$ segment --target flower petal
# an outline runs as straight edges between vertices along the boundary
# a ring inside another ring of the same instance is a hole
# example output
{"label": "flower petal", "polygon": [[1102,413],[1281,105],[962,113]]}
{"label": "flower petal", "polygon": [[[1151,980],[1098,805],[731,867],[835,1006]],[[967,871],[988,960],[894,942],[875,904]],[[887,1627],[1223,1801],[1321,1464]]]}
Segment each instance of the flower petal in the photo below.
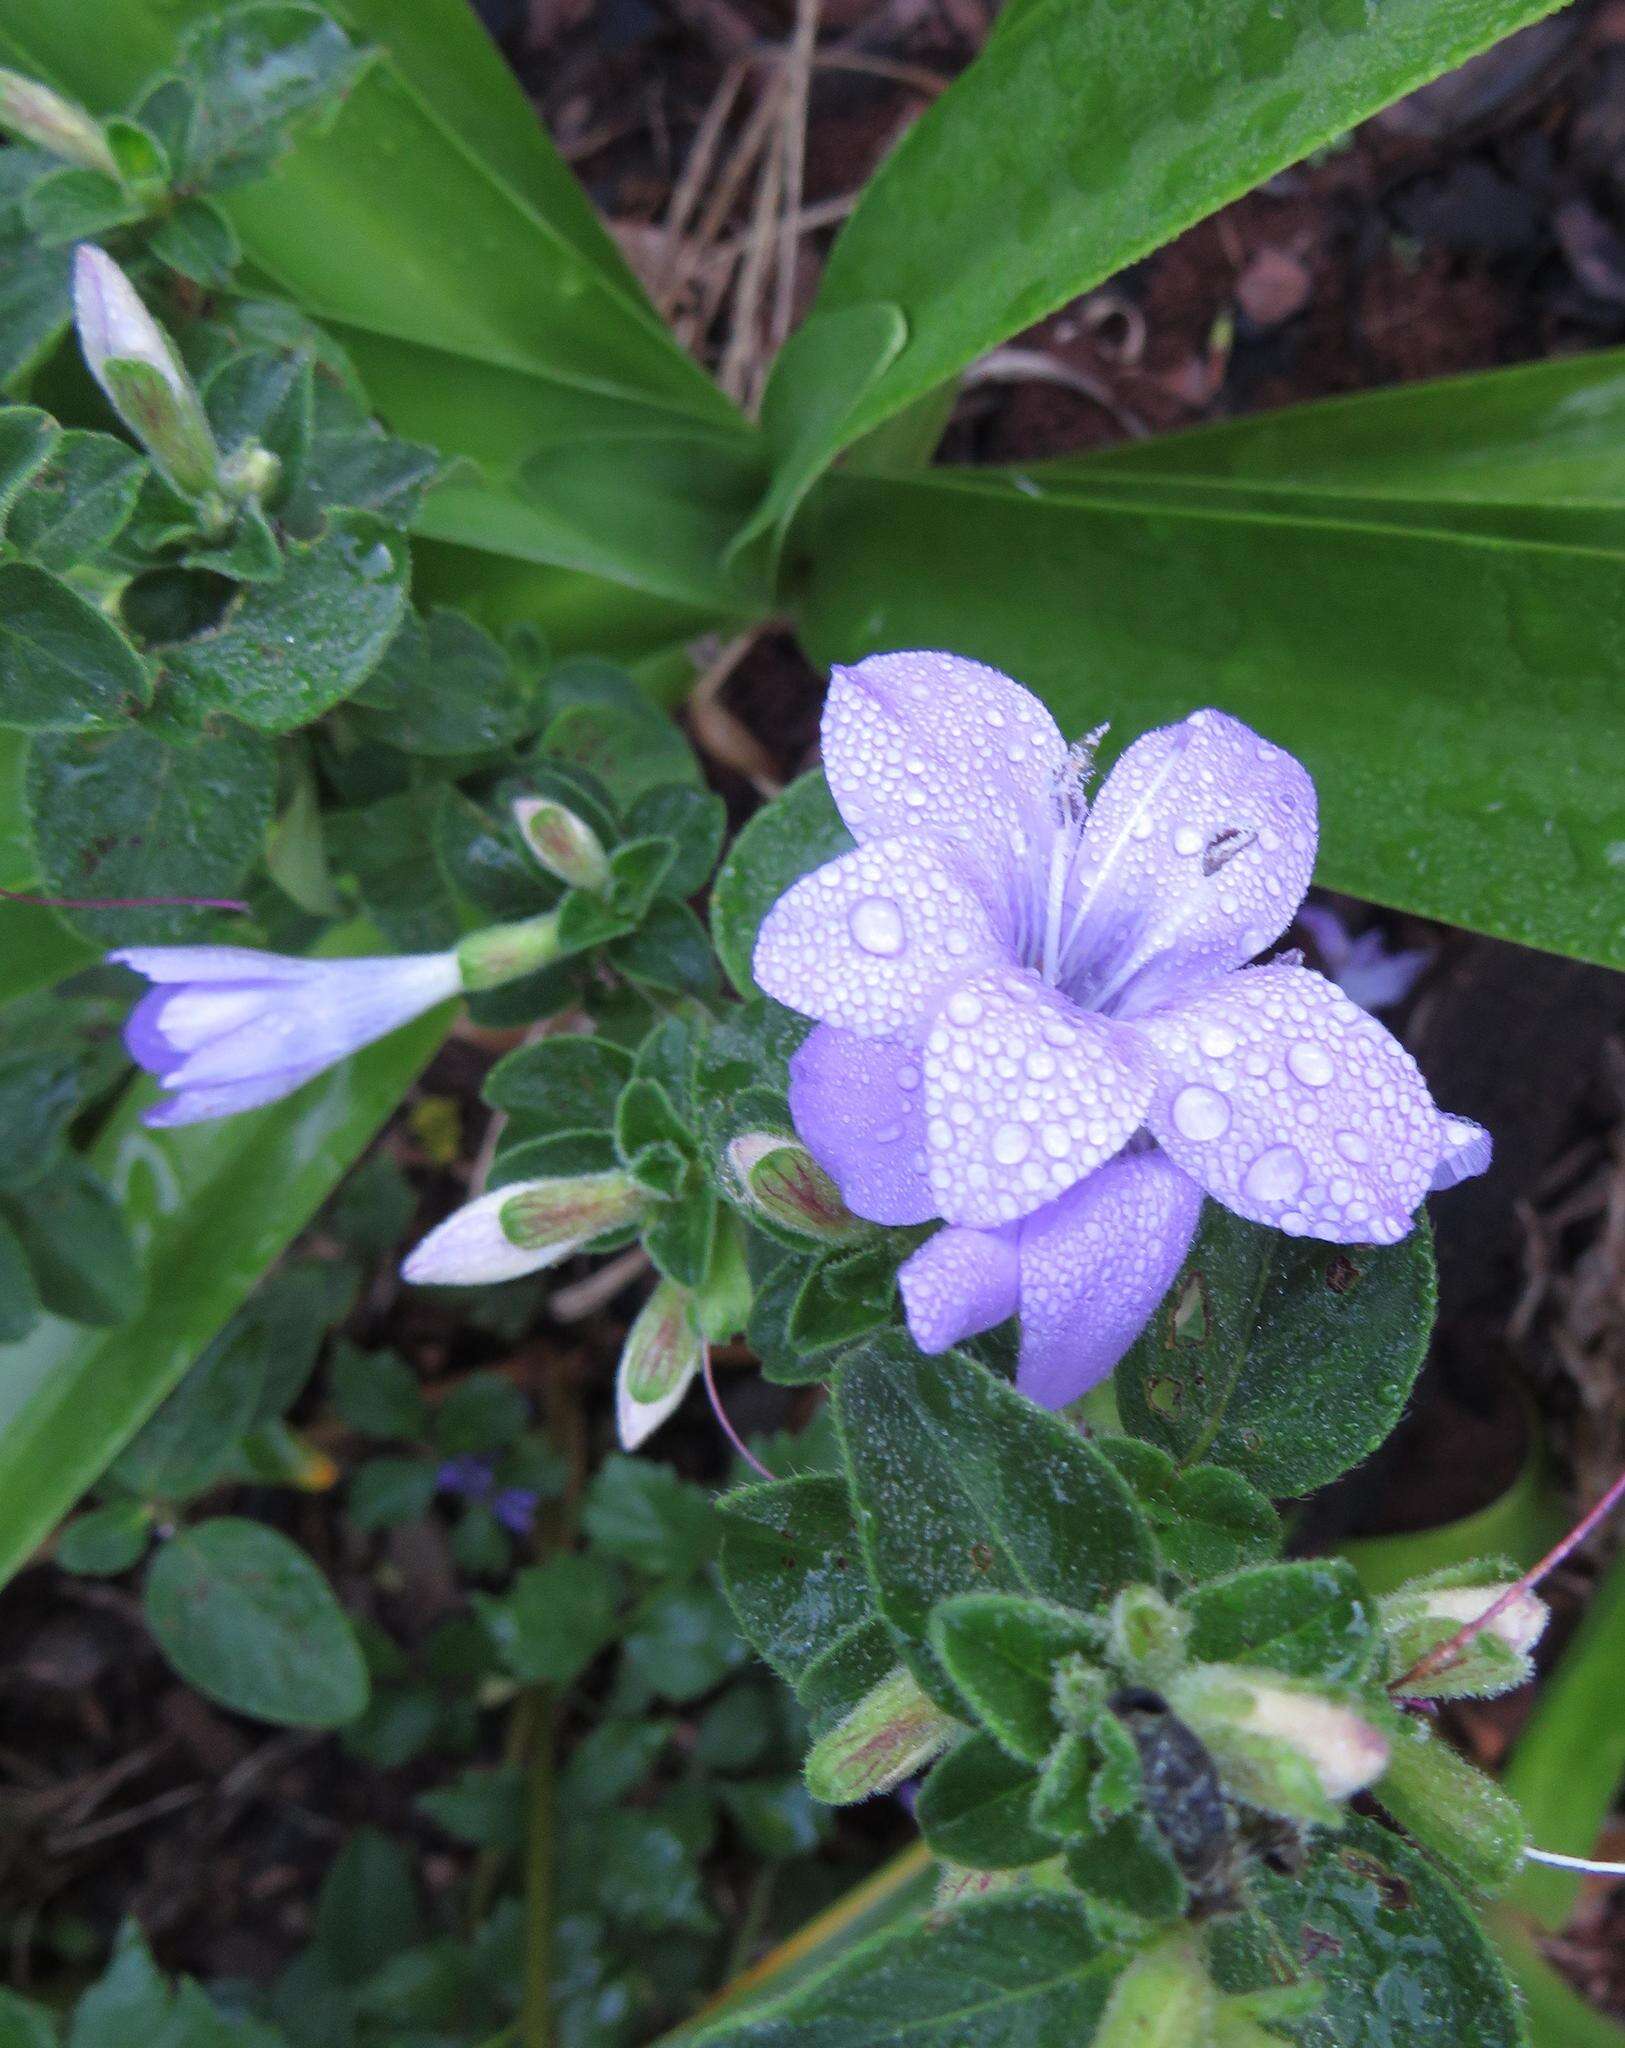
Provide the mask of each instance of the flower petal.
{"label": "flower petal", "polygon": [[873,841],[822,866],[781,896],[762,924],[753,961],[754,976],[766,993],[802,1013],[870,1038],[919,1032],[929,1011],[947,987],[1002,956],[986,911],[964,879],[947,845],[926,835]]}
{"label": "flower petal", "polygon": [[[208,1037],[178,1066],[165,1073],[167,1086],[189,1088],[242,1080],[295,1067],[330,1064],[395,1029],[457,991],[461,977],[454,954],[325,963],[328,971],[293,987],[272,983],[244,1022]],[[198,992],[183,991],[171,999],[163,1014],[166,1035],[172,1035],[176,1011],[190,1001],[213,1015],[225,1016],[231,1007]]]}
{"label": "flower petal", "polygon": [[866,1220],[891,1225],[918,1224],[937,1214],[924,1169],[925,1133],[919,1051],[896,1039],[862,1039],[828,1025],[818,1025],[790,1061],[790,1107],[796,1129],[820,1165],[832,1176],[849,1210]]}
{"label": "flower petal", "polygon": [[1407,1234],[1444,1143],[1437,1114],[1414,1060],[1387,1031],[1320,976],[1300,967],[1271,966],[1226,976],[1136,1020],[1159,1054],[1164,1072],[1146,1120],[1167,1153],[1211,1194],[1241,1216],[1293,1233],[1344,1243],[1389,1243]]}
{"label": "flower petal", "polygon": [[1493,1151],[1491,1135],[1483,1126],[1468,1119],[1440,1115],[1440,1138],[1443,1149],[1433,1171],[1430,1183],[1430,1190],[1441,1191],[1486,1171],[1491,1163]]}
{"label": "flower petal", "polygon": [[1299,763],[1230,716],[1202,710],[1181,723],[1146,734],[1126,750],[1101,790],[1082,836],[1077,874],[1089,897],[1067,957],[1082,966],[1062,979],[1079,1000],[1097,1005],[1113,994],[1134,1014],[1193,968],[1215,971],[1239,966],[1268,946],[1287,927],[1308,884],[1317,844],[1317,813],[1313,783]]}
{"label": "flower petal", "polygon": [[1177,1274],[1196,1228],[1202,1197],[1195,1183],[1160,1153],[1144,1150],[1111,1162],[1021,1225],[1019,1246],[1021,1337],[1017,1387],[1045,1407],[1062,1408],[1108,1374],[1139,1334]]}
{"label": "flower petal", "polygon": [[1012,1221],[1042,1206],[1119,1151],[1142,1121],[1155,1084],[1155,1063],[1133,1027],[1081,1012],[1027,970],[1005,969],[986,972],[952,991],[932,1020],[923,1058],[927,1172],[937,1209],[949,1222],[983,1226]]}
{"label": "flower petal", "polygon": [[975,852],[986,848],[994,874],[1002,874],[1011,855],[1010,834],[1048,820],[1051,788],[1067,759],[1067,743],[1040,700],[1000,672],[968,659],[937,651],[875,655],[849,668],[834,668],[823,717],[821,750],[832,794],[846,824],[860,842],[926,829]]}
{"label": "flower petal", "polygon": [[578,1241],[569,1240],[525,1248],[514,1243],[502,1226],[502,1212],[526,1184],[516,1182],[488,1192],[454,1210],[408,1254],[401,1267],[401,1276],[411,1284],[448,1285],[489,1284],[527,1275],[558,1264],[579,1248]]}
{"label": "flower petal", "polygon": [[301,1066],[293,1066],[240,1081],[189,1089],[165,1096],[142,1113],[142,1122],[150,1128],[171,1128],[241,1113],[284,1098],[326,1068],[329,1062],[319,1061]]}
{"label": "flower petal", "polygon": [[210,982],[199,984],[156,984],[135,1006],[125,1024],[124,1041],[135,1062],[161,1077],[183,1064],[189,1054],[213,1038],[236,1029],[262,1012],[285,988],[285,984]]}
{"label": "flower petal", "polygon": [[948,1226],[929,1239],[899,1268],[898,1278],[910,1333],[921,1350],[932,1355],[1001,1323],[1017,1310],[1019,1279],[1016,1228],[980,1230]]}
{"label": "flower petal", "polygon": [[290,956],[248,948],[226,946],[182,945],[126,948],[108,953],[109,962],[125,965],[156,983],[231,981],[235,982],[302,981],[319,976],[334,965],[328,960]]}

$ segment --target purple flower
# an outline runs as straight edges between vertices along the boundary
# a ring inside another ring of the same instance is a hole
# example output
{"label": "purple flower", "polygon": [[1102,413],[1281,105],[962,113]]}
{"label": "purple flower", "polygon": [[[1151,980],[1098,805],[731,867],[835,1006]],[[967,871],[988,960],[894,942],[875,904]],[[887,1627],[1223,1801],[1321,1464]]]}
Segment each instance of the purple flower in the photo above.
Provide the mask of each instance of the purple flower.
{"label": "purple flower", "polygon": [[1289,961],[1245,967],[1288,926],[1309,881],[1317,835],[1314,789],[1301,765],[1230,717],[1208,709],[1136,741],[1088,805],[1091,744],[1069,749],[1044,706],[1003,674],[946,653],[902,653],[835,670],[823,720],[824,761],[832,793],[858,847],[793,885],[763,921],[753,968],[762,988],[819,1023],[791,1063],[791,1109],[798,1131],[856,1214],[884,1224],[948,1223],[901,1270],[904,1303],[915,1340],[931,1352],[1021,1313],[1020,1386],[1047,1405],[1062,1405],[1109,1372],[1164,1294],[1188,1249],[1204,1192],[1250,1220],[1334,1242],[1392,1243],[1407,1233],[1424,1193],[1487,1166],[1490,1142],[1479,1126],[1441,1117],[1405,1049],[1326,980]]}
{"label": "purple flower", "polygon": [[146,976],[154,985],[132,1012],[124,1033],[131,1056],[158,1079],[170,1095],[143,1114],[149,1126],[174,1126],[237,1113],[280,1099],[319,1072],[447,999],[463,986],[456,953],[326,960],[297,958],[244,948],[204,945],[126,948],[108,957]]}

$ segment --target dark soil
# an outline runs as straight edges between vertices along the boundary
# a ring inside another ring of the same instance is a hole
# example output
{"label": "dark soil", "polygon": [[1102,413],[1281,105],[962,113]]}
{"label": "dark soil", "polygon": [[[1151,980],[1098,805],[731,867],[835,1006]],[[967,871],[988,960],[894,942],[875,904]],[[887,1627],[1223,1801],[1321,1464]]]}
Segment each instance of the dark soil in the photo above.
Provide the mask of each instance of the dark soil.
{"label": "dark soil", "polygon": [[[961,400],[944,445],[956,460],[1018,461],[1347,391],[1622,342],[1625,329],[1625,3],[1571,9],[1361,129],[1021,337],[1085,388],[1017,378],[979,385]],[[1384,919],[1397,943],[1431,945],[1436,957],[1397,1022],[1443,1102],[1494,1127],[1497,1170],[1435,1205],[1444,1303],[1433,1354],[1406,1424],[1380,1456],[1315,1506],[1314,1539],[1422,1527],[1486,1504],[1519,1469],[1533,1417],[1588,1498],[1625,1453],[1625,1263],[1606,1271],[1609,1202],[1625,1213],[1625,982],[1599,971],[1403,919]],[[166,1674],[124,1589],[68,1579],[42,1565],[7,1594],[9,1659],[0,1675],[0,1927],[11,1944],[9,1981],[22,1987],[98,1957],[119,1915],[139,1916],[167,1964],[209,1976],[265,1977],[306,1934],[315,1886],[343,1833],[362,1819],[417,1835],[428,1884],[450,1885],[463,1860],[413,1817],[414,1773],[379,1774],[345,1759],[334,1742],[267,1732],[212,1709]],[[705,108],[731,62],[789,33],[789,11],[763,0],[482,0],[482,10],[603,211],[645,255]],[[886,71],[820,68],[811,91],[806,198],[813,205],[853,192],[896,134],[975,52],[987,27],[985,0],[825,0],[820,49]],[[561,1370],[608,1392],[624,1304],[514,1343],[461,1330],[442,1309],[399,1294],[385,1264],[352,1321],[353,1335],[398,1346],[435,1387],[493,1361],[537,1398]],[[768,770],[785,779],[813,754],[821,686],[788,639],[763,636],[722,687],[723,723],[695,726],[721,787],[742,811]],[[237,1496],[237,1511],[286,1517],[359,1610],[417,1629],[457,1596],[449,1558],[431,1543],[392,1546],[384,1564],[346,1537],[334,1497]],[[1596,1891],[1557,1953],[1589,1994],[1625,2013],[1625,1912]],[[482,1132],[474,1089],[495,1041],[465,1039],[448,1048],[419,1091],[465,1106],[465,1159]],[[794,1421],[809,1401],[742,1371],[726,1376],[734,1419],[746,1431]],[[461,1183],[425,1157],[410,1111],[385,1141],[422,1181],[421,1225],[455,1201]],[[696,1403],[659,1445],[693,1476],[720,1478],[724,1462],[711,1420]],[[1462,1733],[1491,1762],[1510,1740],[1517,1710],[1461,1718]],[[871,1853],[890,1822],[876,1813],[842,1846],[842,1857]],[[1556,1582],[1559,1608],[1578,1611],[1589,1567]],[[808,236],[800,297],[810,294],[825,234]],[[722,312],[700,338],[713,361],[727,342]]]}

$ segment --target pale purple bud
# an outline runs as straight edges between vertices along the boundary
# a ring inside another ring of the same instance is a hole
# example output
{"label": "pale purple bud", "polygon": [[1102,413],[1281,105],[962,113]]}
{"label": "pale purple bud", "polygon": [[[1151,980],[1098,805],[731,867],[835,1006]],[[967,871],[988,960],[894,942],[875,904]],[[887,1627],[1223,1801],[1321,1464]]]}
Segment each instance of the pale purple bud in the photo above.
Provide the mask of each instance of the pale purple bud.
{"label": "pale purple bud", "polygon": [[867,1227],[851,1213],[832,1179],[800,1142],[777,1134],[754,1132],[736,1137],[727,1148],[727,1169],[738,1197],[767,1220],[798,1235],[827,1243],[840,1243],[862,1235]]}
{"label": "pale purple bud", "polygon": [[309,1078],[458,993],[460,979],[453,953],[333,959],[303,958],[237,947],[200,945],[123,948],[107,956],[155,984],[129,1017],[124,1038],[131,1056],[157,1078],[169,1096],[144,1114],[150,1126],[178,1125],[225,1116],[278,1100]]}
{"label": "pale purple bud", "polygon": [[1463,1627],[1479,1621],[1510,1589],[1511,1582],[1438,1584],[1425,1581],[1398,1588],[1379,1603],[1389,1678],[1403,1681],[1406,1694],[1420,1698],[1491,1697],[1514,1689],[1534,1675],[1531,1654],[1549,1621],[1549,1609],[1532,1591],[1522,1591],[1443,1663],[1433,1666],[1432,1659]]}
{"label": "pale purple bud", "polygon": [[872,1690],[814,1745],[806,1760],[805,1779],[812,1796],[829,1805],[846,1805],[895,1788],[939,1754],[960,1731],[960,1725],[936,1706],[901,1665]]}
{"label": "pale purple bud", "polygon": [[0,126],[20,141],[42,149],[70,163],[118,179],[121,172],[100,126],[89,113],[37,81],[0,67]]}
{"label": "pale purple bud", "polygon": [[616,1390],[618,1435],[624,1451],[637,1449],[676,1409],[702,1364],[703,1346],[691,1292],[668,1279],[661,1279],[633,1324],[619,1359]]}
{"label": "pale purple bud", "polygon": [[121,418],[173,484],[186,496],[205,496],[216,489],[220,456],[199,396],[167,335],[150,313],[122,270],[100,249],[89,243],[79,245],[74,256],[73,295],[75,321],[86,364]]}
{"label": "pale purple bud", "polygon": [[523,797],[513,804],[513,814],[528,847],[543,868],[570,887],[594,893],[602,891],[610,877],[610,863],[596,832],[578,815],[556,800]]}
{"label": "pale purple bud", "polygon": [[1294,1681],[1247,1667],[1214,1664],[1192,1667],[1165,1688],[1174,1711],[1191,1726],[1212,1754],[1228,1787],[1240,1798],[1264,1810],[1307,1822],[1335,1822],[1339,1805],[1382,1775],[1390,1748],[1384,1733],[1346,1706]]}
{"label": "pale purple bud", "polygon": [[[1509,1649],[1526,1656],[1538,1643],[1551,1616],[1545,1603],[1531,1591],[1525,1590],[1498,1612],[1483,1631],[1499,1638]],[[1445,1620],[1455,1629],[1475,1621],[1506,1594],[1508,1586],[1442,1588],[1421,1596],[1420,1611],[1428,1617]]]}
{"label": "pale purple bud", "polygon": [[579,1176],[523,1181],[487,1192],[453,1212],[408,1255],[401,1268],[403,1278],[414,1284],[455,1285],[489,1284],[516,1278],[556,1265],[598,1237],[637,1219],[648,1201],[646,1193],[624,1172],[606,1172]]}

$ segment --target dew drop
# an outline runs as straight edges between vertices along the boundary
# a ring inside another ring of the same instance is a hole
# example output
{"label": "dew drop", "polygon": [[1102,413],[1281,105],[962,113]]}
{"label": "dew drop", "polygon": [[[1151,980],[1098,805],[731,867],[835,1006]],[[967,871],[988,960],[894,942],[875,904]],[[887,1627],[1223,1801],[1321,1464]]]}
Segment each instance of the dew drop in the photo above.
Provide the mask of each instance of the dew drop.
{"label": "dew drop", "polygon": [[848,922],[852,938],[862,950],[877,956],[894,956],[904,950],[905,930],[901,913],[897,905],[889,899],[877,896],[864,898],[853,907]]}
{"label": "dew drop", "polygon": [[1366,1140],[1355,1131],[1343,1130],[1335,1133],[1333,1142],[1340,1155],[1351,1163],[1362,1164],[1369,1159],[1370,1149]]}
{"label": "dew drop", "polygon": [[1299,1193],[1304,1183],[1306,1171],[1303,1159],[1292,1146],[1278,1145],[1267,1149],[1254,1160],[1244,1179],[1244,1192],[1250,1200],[1260,1203],[1288,1202]]}
{"label": "dew drop", "polygon": [[955,991],[946,1004],[946,1014],[951,1022],[962,1027],[974,1025],[982,1015],[982,1002],[973,991],[964,988]]}
{"label": "dew drop", "polygon": [[1040,1141],[1045,1152],[1054,1159],[1061,1159],[1067,1156],[1072,1148],[1072,1135],[1063,1125],[1051,1124],[1044,1127],[1040,1135]]}
{"label": "dew drop", "polygon": [[1293,1075],[1301,1082],[1317,1088],[1329,1084],[1334,1076],[1334,1067],[1331,1057],[1322,1046],[1312,1040],[1300,1040],[1294,1042],[1288,1050],[1286,1064]]}
{"label": "dew drop", "polygon": [[1031,1133],[1020,1124],[1010,1123],[1002,1126],[995,1132],[992,1142],[992,1150],[995,1160],[1002,1165],[1015,1165],[1025,1158],[1030,1149]]}
{"label": "dew drop", "polygon": [[1215,1059],[1223,1059],[1234,1051],[1238,1041],[1235,1032],[1223,1025],[1213,1024],[1204,1028],[1199,1035],[1199,1044],[1204,1054]]}
{"label": "dew drop", "polygon": [[1172,1104],[1172,1120],[1182,1135],[1193,1142],[1205,1142],[1221,1137],[1230,1126],[1231,1112],[1223,1096],[1213,1089],[1194,1083],[1182,1089]]}
{"label": "dew drop", "polygon": [[1176,852],[1183,856],[1191,856],[1199,852],[1203,844],[1202,835],[1197,829],[1189,825],[1180,825],[1173,834],[1173,845]]}

